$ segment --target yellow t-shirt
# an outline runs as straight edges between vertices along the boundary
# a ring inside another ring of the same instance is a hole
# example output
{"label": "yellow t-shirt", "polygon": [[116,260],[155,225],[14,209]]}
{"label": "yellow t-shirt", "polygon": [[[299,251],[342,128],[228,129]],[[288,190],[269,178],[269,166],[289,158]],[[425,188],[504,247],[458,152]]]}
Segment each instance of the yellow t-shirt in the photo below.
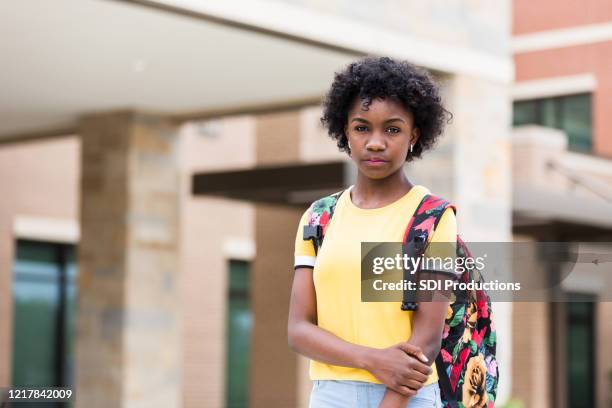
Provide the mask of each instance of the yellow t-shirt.
{"label": "yellow t-shirt", "polygon": [[[327,228],[324,242],[316,257],[312,241],[303,241],[303,226],[307,224],[307,210],[303,215],[298,228],[295,243],[295,266],[313,266],[313,277],[316,293],[318,325],[348,342],[375,348],[386,348],[411,338],[412,312],[400,310],[399,302],[361,302],[361,242],[401,242],[409,220],[424,196],[430,192],[425,186],[415,185],[409,192],[393,203],[377,209],[361,209],[354,204],[349,196],[352,186],[345,190],[338,200],[334,214]],[[327,364],[311,359],[309,372],[311,380],[333,379],[338,380],[353,380],[380,383],[372,374],[365,370]],[[454,212],[449,208],[444,213],[434,232],[431,242],[456,242],[457,229]],[[432,363],[433,372],[426,384],[439,380]]]}

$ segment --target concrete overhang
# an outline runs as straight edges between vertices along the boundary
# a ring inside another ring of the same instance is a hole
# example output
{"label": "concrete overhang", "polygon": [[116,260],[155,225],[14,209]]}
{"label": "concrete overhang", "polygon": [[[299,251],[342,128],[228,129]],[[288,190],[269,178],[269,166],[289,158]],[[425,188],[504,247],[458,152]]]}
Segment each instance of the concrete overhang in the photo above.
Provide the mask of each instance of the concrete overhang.
{"label": "concrete overhang", "polygon": [[549,191],[542,188],[514,185],[513,190],[513,210],[516,217],[526,220],[531,223],[542,223],[561,222],[579,225],[586,225],[603,229],[612,230],[612,203],[594,198],[571,195],[557,191]]}
{"label": "concrete overhang", "polygon": [[163,113],[176,116],[179,121],[252,110],[271,109],[317,103],[332,79],[334,71],[354,59],[357,54],[307,43],[186,13],[180,13],[136,3],[105,0],[56,0],[52,1],[20,1],[0,3],[0,48],[3,64],[0,82],[0,142],[23,138],[75,132],[79,114],[127,108]]}
{"label": "concrete overhang", "polygon": [[612,231],[612,197],[610,188],[612,181],[612,165],[609,160],[588,154],[578,153],[568,150],[568,138],[561,130],[529,125],[515,128],[512,134],[513,168],[513,194],[514,226],[565,224]]}
{"label": "concrete overhang", "polygon": [[192,195],[197,196],[212,196],[228,198],[260,203],[304,206],[319,198],[343,189],[348,184],[351,177],[351,165],[346,162],[329,162],[327,163],[305,164],[274,166],[262,166],[255,168],[230,171],[208,172],[197,173],[192,178]]}
{"label": "concrete overhang", "polygon": [[292,2],[253,0],[56,0],[43,2],[19,1],[0,3],[0,52],[4,61],[0,79],[0,142],[75,133],[80,114],[121,109],[136,109],[172,115],[178,122],[230,114],[284,109],[317,103],[329,85],[334,72],[359,56],[370,54],[388,55],[409,60],[439,73],[466,74],[504,83],[510,83],[513,76],[512,59],[394,31],[343,16],[331,16]]}

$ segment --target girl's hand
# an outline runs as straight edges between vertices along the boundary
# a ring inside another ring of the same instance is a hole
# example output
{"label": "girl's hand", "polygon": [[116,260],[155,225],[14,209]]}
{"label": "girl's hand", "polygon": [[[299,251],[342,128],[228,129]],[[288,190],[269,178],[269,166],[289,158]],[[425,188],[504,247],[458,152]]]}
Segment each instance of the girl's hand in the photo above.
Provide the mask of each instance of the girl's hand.
{"label": "girl's hand", "polygon": [[432,371],[431,367],[428,364],[428,360],[422,352],[420,348],[406,342],[402,342],[385,349],[372,349],[367,360],[366,369],[368,371],[389,388],[407,397],[413,397],[427,380]]}

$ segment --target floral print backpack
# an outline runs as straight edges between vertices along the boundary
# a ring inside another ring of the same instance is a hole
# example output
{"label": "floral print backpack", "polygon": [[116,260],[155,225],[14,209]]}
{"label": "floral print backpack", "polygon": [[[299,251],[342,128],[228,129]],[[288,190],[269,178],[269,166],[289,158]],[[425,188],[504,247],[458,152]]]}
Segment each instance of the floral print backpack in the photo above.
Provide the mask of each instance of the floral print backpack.
{"label": "floral print backpack", "polygon": [[[450,303],[445,322],[440,352],[435,360],[441,394],[443,408],[494,408],[499,375],[496,357],[496,334],[494,325],[490,298],[484,290],[475,290],[468,293],[453,294],[455,300]],[[408,223],[404,237],[404,249],[409,242],[423,242],[415,254],[409,254],[416,257],[421,256],[432,237],[432,233],[440,220],[445,210],[450,207],[456,212],[455,206],[440,198],[427,194],[422,200]],[[312,240],[316,253],[322,244],[327,226],[333,215],[336,203],[342,191],[315,201],[311,206],[308,213],[308,225],[304,226],[304,240]],[[466,267],[459,280],[465,282],[484,280],[479,270],[473,267],[474,263],[465,263]],[[468,257],[472,256],[465,242],[457,234],[456,257]],[[416,305],[406,301],[402,303],[402,310],[416,310]]]}

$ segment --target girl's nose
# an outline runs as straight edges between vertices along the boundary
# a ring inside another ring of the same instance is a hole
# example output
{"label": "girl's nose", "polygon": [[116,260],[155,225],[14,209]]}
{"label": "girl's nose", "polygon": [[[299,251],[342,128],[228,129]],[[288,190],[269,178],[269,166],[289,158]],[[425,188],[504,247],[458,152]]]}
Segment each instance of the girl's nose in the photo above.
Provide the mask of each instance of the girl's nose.
{"label": "girl's nose", "polygon": [[372,135],[369,139],[366,144],[366,148],[369,150],[374,150],[378,151],[386,149],[385,148],[385,142],[383,137],[377,132],[376,132],[372,134]]}

